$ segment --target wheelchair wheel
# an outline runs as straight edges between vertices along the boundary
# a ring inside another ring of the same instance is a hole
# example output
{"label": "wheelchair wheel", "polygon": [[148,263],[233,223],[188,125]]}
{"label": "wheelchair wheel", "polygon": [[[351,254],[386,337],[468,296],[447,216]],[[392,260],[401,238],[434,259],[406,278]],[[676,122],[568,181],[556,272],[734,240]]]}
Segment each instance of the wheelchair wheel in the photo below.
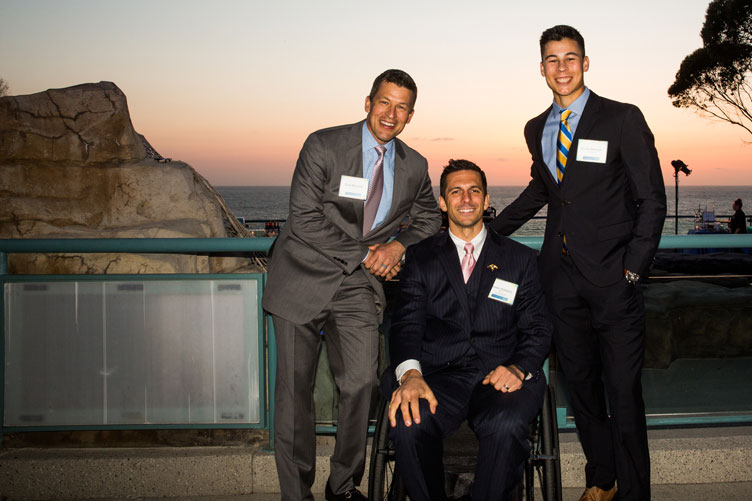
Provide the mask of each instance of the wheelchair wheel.
{"label": "wheelchair wheel", "polygon": [[395,466],[395,452],[391,441],[388,436],[389,429],[388,410],[388,401],[382,399],[379,405],[372,445],[368,490],[368,498],[372,501],[405,501],[406,495],[403,482]]}
{"label": "wheelchair wheel", "polygon": [[525,469],[526,501],[535,501],[534,481],[536,472],[544,501],[561,501],[562,497],[559,441],[554,389],[550,384],[547,388],[539,418],[533,426],[531,437],[531,454]]}

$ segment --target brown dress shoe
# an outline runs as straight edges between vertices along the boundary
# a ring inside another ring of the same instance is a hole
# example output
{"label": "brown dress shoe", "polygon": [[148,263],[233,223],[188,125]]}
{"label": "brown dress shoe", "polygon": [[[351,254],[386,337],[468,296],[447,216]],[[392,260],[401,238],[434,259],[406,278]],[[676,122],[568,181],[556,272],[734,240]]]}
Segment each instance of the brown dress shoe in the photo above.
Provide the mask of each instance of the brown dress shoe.
{"label": "brown dress shoe", "polygon": [[579,499],[579,501],[611,501],[614,497],[616,493],[616,486],[612,487],[610,490],[606,491],[596,486],[587,488],[582,495]]}

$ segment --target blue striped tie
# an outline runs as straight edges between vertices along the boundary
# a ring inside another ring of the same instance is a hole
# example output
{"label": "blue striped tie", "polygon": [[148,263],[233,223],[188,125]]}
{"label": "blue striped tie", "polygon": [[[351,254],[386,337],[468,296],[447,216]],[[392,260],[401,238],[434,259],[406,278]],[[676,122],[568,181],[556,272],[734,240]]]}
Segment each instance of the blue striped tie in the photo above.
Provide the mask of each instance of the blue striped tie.
{"label": "blue striped tie", "polygon": [[[557,183],[561,185],[566,168],[567,160],[572,141],[572,133],[567,120],[572,112],[571,110],[565,110],[562,112],[557,143],[556,169],[557,177]],[[562,253],[568,254],[566,235],[563,235],[562,249]]]}
{"label": "blue striped tie", "polygon": [[556,159],[557,181],[561,185],[566,167],[568,154],[572,143],[572,133],[567,120],[572,112],[571,110],[565,110],[562,112],[557,143],[557,155]]}

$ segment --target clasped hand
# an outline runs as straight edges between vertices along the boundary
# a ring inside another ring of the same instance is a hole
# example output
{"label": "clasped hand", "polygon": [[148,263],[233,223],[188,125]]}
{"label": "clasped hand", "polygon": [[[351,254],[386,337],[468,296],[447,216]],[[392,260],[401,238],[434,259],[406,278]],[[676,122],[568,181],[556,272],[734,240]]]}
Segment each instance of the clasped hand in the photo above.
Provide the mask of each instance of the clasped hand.
{"label": "clasped hand", "polygon": [[369,245],[369,253],[363,264],[372,274],[383,278],[390,281],[400,270],[402,257],[405,251],[405,247],[397,240],[392,240],[391,242],[378,244]]}

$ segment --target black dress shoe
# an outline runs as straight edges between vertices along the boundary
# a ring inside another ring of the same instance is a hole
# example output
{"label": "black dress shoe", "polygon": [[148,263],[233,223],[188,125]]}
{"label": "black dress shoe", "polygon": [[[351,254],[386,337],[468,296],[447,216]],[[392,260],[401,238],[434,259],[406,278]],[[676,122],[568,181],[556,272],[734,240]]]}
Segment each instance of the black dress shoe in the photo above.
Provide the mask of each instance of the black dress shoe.
{"label": "black dress shoe", "polygon": [[367,497],[360,492],[356,489],[352,489],[348,490],[343,493],[339,494],[335,494],[331,489],[329,484],[327,481],[325,492],[325,497],[327,501],[367,501]]}

